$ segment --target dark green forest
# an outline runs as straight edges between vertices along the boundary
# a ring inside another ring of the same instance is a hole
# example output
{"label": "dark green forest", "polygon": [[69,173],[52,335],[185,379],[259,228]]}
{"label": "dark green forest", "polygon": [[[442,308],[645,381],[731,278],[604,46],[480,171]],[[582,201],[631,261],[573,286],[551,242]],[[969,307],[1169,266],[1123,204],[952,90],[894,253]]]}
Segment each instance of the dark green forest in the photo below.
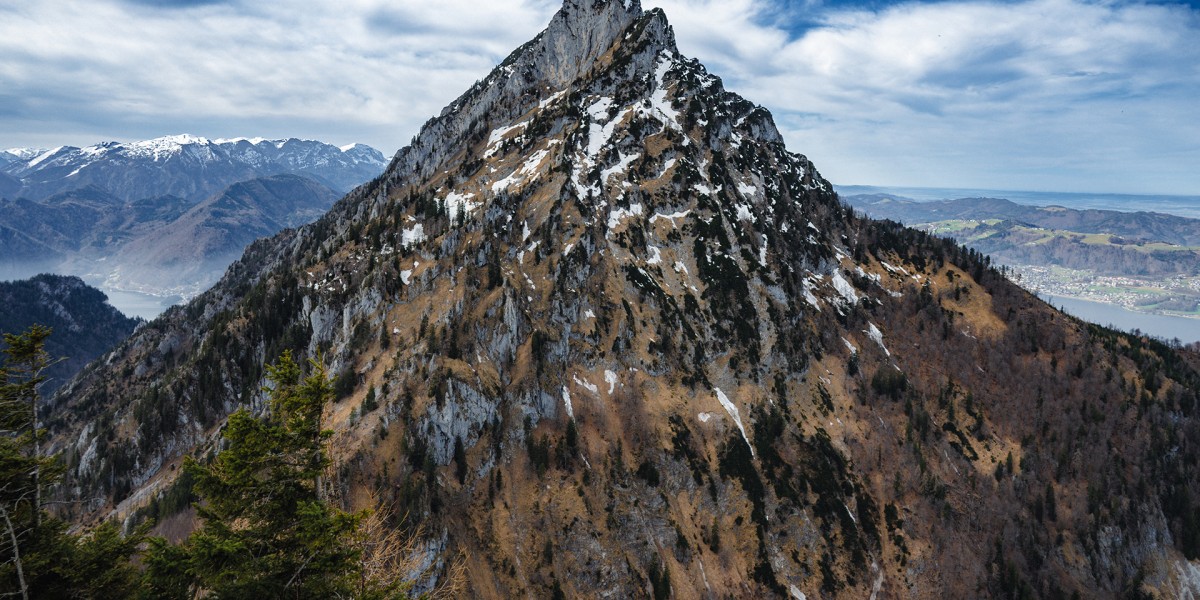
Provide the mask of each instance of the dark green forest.
{"label": "dark green forest", "polygon": [[185,460],[184,477],[197,513],[198,527],[178,545],[152,535],[153,518],[127,532],[112,519],[81,532],[54,515],[53,491],[64,471],[58,456],[46,450],[47,435],[38,418],[43,400],[40,389],[56,361],[46,348],[53,331],[37,324],[19,334],[5,334],[0,380],[0,588],[9,596],[23,598],[232,598],[349,598],[384,599],[413,597],[412,540],[382,525],[385,514],[375,510],[345,512],[332,501],[333,488],[327,444],[331,431],[322,428],[322,413],[335,392],[323,367],[313,360],[303,369],[287,351],[267,371],[268,411],[256,416],[244,408],[231,415],[224,429],[224,449],[217,455]]}

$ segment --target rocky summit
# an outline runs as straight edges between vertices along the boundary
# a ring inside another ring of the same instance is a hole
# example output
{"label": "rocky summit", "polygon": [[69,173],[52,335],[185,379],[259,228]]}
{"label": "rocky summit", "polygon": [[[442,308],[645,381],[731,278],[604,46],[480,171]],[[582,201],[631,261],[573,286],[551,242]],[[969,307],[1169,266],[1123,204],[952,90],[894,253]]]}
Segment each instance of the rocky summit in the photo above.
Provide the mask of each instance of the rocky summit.
{"label": "rocky summit", "polygon": [[720,79],[678,52],[665,14],[630,0],[567,0],[547,28],[430,121],[378,179],[353,191],[314,224],[254,243],[213,289],[147,325],[58,393],[51,427],[70,464],[66,489],[81,520],[113,514],[131,523],[178,491],[179,460],[216,452],[223,419],[238,406],[264,407],[263,369],[286,349],[322,362],[333,373],[339,398],[328,412],[340,500],[350,509],[382,498],[405,527],[422,526],[426,586],[459,561],[470,597],[690,598],[1085,597],[1200,594],[1200,496],[1197,358],[1150,339],[1121,334],[1069,318],[1016,287],[985,256],[893,223],[864,219],[844,205],[806,157],[787,151],[769,112],[725,90]]}

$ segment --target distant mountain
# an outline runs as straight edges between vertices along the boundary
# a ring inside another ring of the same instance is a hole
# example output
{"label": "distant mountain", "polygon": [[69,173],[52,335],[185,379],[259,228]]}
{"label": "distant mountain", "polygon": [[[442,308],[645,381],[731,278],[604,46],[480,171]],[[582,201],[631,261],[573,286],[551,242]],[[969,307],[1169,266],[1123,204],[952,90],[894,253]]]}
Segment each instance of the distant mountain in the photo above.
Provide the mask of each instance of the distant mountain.
{"label": "distant mountain", "polygon": [[126,203],[93,186],[55,195],[40,202],[23,199],[0,201],[0,278],[25,278],[40,270],[84,276],[116,289],[135,290],[149,293],[194,295],[213,283],[252,240],[315,220],[336,201],[340,193],[310,178],[297,175],[278,175],[236,183],[195,206],[178,197],[165,196]]}
{"label": "distant mountain", "polygon": [[1125,212],[1092,209],[1081,210],[1055,206],[1031,206],[995,198],[969,198],[922,202],[887,194],[864,194],[842,197],[845,201],[874,218],[886,218],[948,236],[1011,265],[1057,266],[1114,276],[1163,277],[1175,275],[1200,276],[1200,253],[1194,248],[1200,245],[1200,220],[1152,212]]}
{"label": "distant mountain", "polygon": [[7,164],[0,164],[0,171],[21,181],[20,196],[38,201],[66,191],[93,186],[126,201],[168,195],[176,196],[196,203],[237,182],[259,177],[288,173],[306,175],[342,193],[380,173],[387,163],[385,157],[375,149],[359,144],[339,148],[319,141],[298,140],[226,139],[213,140],[184,134],[131,143],[107,142],[83,148],[65,146],[45,151],[14,149],[6,151]]}
{"label": "distant mountain", "polygon": [[188,209],[188,203],[179,198],[168,196],[126,203],[93,185],[84,188],[60,193],[39,202],[22,199],[0,201],[0,258],[0,278],[25,278],[39,271],[62,271],[61,264],[70,259],[101,259],[126,241],[145,231],[164,226],[180,216]]}
{"label": "distant mountain", "polygon": [[[66,255],[45,244],[40,240],[16,228],[0,223],[0,280],[25,278],[41,272],[52,272],[65,259]],[[13,207],[15,203],[0,203],[0,214]]]}
{"label": "distant mountain", "polygon": [[[126,230],[134,219],[127,212],[126,203],[93,185],[60,193],[39,202],[22,198],[0,202],[0,227],[6,227],[28,236],[40,245],[59,253],[75,252],[87,249],[101,249],[128,235]],[[154,203],[159,212],[166,211],[166,221],[175,218],[186,210],[186,203],[169,197],[157,199]],[[20,253],[20,248],[0,247],[8,255]]]}
{"label": "distant mountain", "polygon": [[278,175],[238,183],[197,205],[166,225],[152,229],[122,245],[111,260],[121,266],[120,280],[123,285],[136,289],[167,289],[190,286],[197,292],[215,282],[228,265],[239,257],[247,245],[259,238],[271,236],[284,229],[299,226],[315,220],[327,211],[341,194],[311,179],[294,175]]}
{"label": "distant mountain", "polygon": [[0,151],[0,170],[10,164],[17,162],[26,161],[46,152],[46,149],[28,148],[11,148],[6,150]]}
{"label": "distant mountain", "polygon": [[49,150],[15,148],[0,152],[0,278],[22,279],[44,271],[78,275],[111,289],[134,289],[148,293],[193,295],[215,280],[252,239],[315,220],[344,192],[380,174],[387,162],[381,152],[359,143],[340,148],[317,141],[244,139],[217,140],[182,135],[131,143],[110,142],[84,148],[62,147]]}
{"label": "distant mountain", "polygon": [[[0,198],[6,198],[15,196],[18,193],[22,186],[20,180],[0,172]],[[0,169],[6,163],[0,162]]]}
{"label": "distant mountain", "polygon": [[994,198],[962,198],[954,200],[918,201],[885,193],[847,195],[842,198],[871,217],[893,219],[932,233],[947,236],[1015,269],[1024,285],[1039,292],[1088,299],[1149,313],[1195,315],[1200,298],[1196,285],[1200,279],[1200,220],[1153,212],[1127,212],[1093,209],[1080,210],[1055,206],[1032,206]]}
{"label": "distant mountain", "polygon": [[5,307],[0,313],[0,333],[19,334],[36,323],[52,328],[53,333],[46,343],[46,349],[52,357],[66,359],[50,369],[43,393],[47,398],[60,386],[71,378],[88,363],[102,355],[131,334],[139,323],[137,319],[128,318],[107,303],[107,297],[99,290],[87,285],[79,278],[43,274],[28,280],[0,282],[0,306]]}
{"label": "distant mountain", "polygon": [[1185,246],[1200,246],[1200,220],[1153,212],[1126,212],[1092,209],[1081,210],[1055,206],[1032,206],[996,198],[964,198],[949,200],[922,202],[887,194],[846,195],[842,199],[873,217],[896,220],[906,224],[926,223],[949,220],[984,220],[993,219],[1008,220],[1044,228],[1086,233],[1105,233],[1145,241],[1158,241]]}
{"label": "distant mountain", "polygon": [[1178,275],[1200,276],[1200,251],[1189,247],[1124,238],[1107,233],[1087,233],[1030,226],[1011,221],[987,222],[950,232],[953,238],[995,258],[1006,264],[1047,266],[1051,265],[1093,272],[1099,275],[1162,278]]}

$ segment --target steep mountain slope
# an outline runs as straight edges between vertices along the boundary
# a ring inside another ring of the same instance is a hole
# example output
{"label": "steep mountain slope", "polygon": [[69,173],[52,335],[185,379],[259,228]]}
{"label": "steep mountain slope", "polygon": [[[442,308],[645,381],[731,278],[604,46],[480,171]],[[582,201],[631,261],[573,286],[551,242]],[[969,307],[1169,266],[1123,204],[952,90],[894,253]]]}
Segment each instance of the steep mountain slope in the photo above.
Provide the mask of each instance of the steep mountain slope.
{"label": "steep mountain slope", "polygon": [[43,274],[28,280],[0,282],[0,333],[21,334],[33,325],[39,324],[53,329],[53,333],[46,343],[46,351],[55,359],[64,358],[47,371],[47,381],[41,388],[42,393],[48,396],[88,364],[128,337],[139,323],[139,320],[126,317],[108,304],[106,295],[77,278]]}
{"label": "steep mountain slope", "polygon": [[40,200],[66,191],[94,186],[127,201],[166,195],[178,196],[192,202],[198,202],[237,182],[253,178],[287,173],[305,175],[343,192],[377,175],[386,163],[382,154],[366,145],[356,144],[343,149],[317,141],[244,139],[214,140],[188,135],[178,135],[131,143],[108,142],[84,148],[66,146],[43,152],[18,152],[20,159],[0,167],[7,175],[19,178],[24,183],[19,195],[32,200]]}
{"label": "steep mountain slope", "polygon": [[238,405],[262,406],[262,366],[288,348],[328,364],[342,396],[329,412],[342,499],[356,507],[373,493],[432,533],[427,551],[433,570],[461,551],[475,597],[1014,597],[1107,596],[1149,588],[1178,594],[1200,585],[1200,535],[1196,398],[1200,375],[1171,348],[1074,322],[1010,284],[979,255],[898,225],[856,218],[803,156],[788,152],[768,112],[724,90],[719,79],[678,53],[664,13],[642,10],[636,0],[567,0],[546,29],[428,123],[379,179],[345,197],[318,223],[254,243],[214,289],[141,329],[104,364],[94,364],[59,395],[54,428],[71,465],[72,496],[108,500],[84,506],[93,514],[131,515],[170,488],[180,455],[209,453],[225,416]]}

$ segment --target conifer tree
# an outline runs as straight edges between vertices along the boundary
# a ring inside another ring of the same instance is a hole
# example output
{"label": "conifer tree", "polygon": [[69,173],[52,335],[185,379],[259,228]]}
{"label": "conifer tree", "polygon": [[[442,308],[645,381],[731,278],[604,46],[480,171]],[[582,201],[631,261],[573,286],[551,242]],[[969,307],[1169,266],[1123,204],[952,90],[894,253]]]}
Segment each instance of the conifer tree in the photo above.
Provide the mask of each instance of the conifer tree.
{"label": "conifer tree", "polygon": [[191,597],[198,593],[224,598],[327,598],[351,596],[357,579],[358,557],[352,541],[362,514],[350,514],[328,505],[323,479],[330,462],[325,446],[331,432],[322,428],[323,407],[334,395],[325,370],[313,361],[311,374],[303,378],[289,351],[284,353],[276,365],[268,367],[269,414],[259,419],[243,408],[230,416],[225,431],[226,447],[208,464],[190,461],[185,466],[194,478],[198,513],[204,524],[181,546],[175,547],[160,540],[154,541],[147,562],[148,589],[153,597]]}
{"label": "conifer tree", "polygon": [[114,523],[105,523],[82,537],[69,533],[66,523],[48,514],[45,508],[49,489],[63,473],[56,455],[46,454],[45,433],[39,421],[41,399],[39,387],[45,380],[45,370],[55,363],[43,347],[51,329],[35,325],[23,334],[4,334],[3,361],[0,365],[0,591],[0,595],[24,598],[127,598],[134,592],[138,576],[130,561],[144,538],[144,529],[124,537]]}
{"label": "conifer tree", "polygon": [[51,362],[43,346],[51,331],[47,328],[35,325],[22,335],[4,334],[4,362],[0,370],[0,527],[3,531],[0,574],[24,598],[28,598],[40,569],[36,568],[43,554],[38,547],[46,536],[43,526],[42,495],[47,479],[54,477],[54,463],[40,454],[44,432],[38,427],[38,387],[45,380],[44,372]]}

